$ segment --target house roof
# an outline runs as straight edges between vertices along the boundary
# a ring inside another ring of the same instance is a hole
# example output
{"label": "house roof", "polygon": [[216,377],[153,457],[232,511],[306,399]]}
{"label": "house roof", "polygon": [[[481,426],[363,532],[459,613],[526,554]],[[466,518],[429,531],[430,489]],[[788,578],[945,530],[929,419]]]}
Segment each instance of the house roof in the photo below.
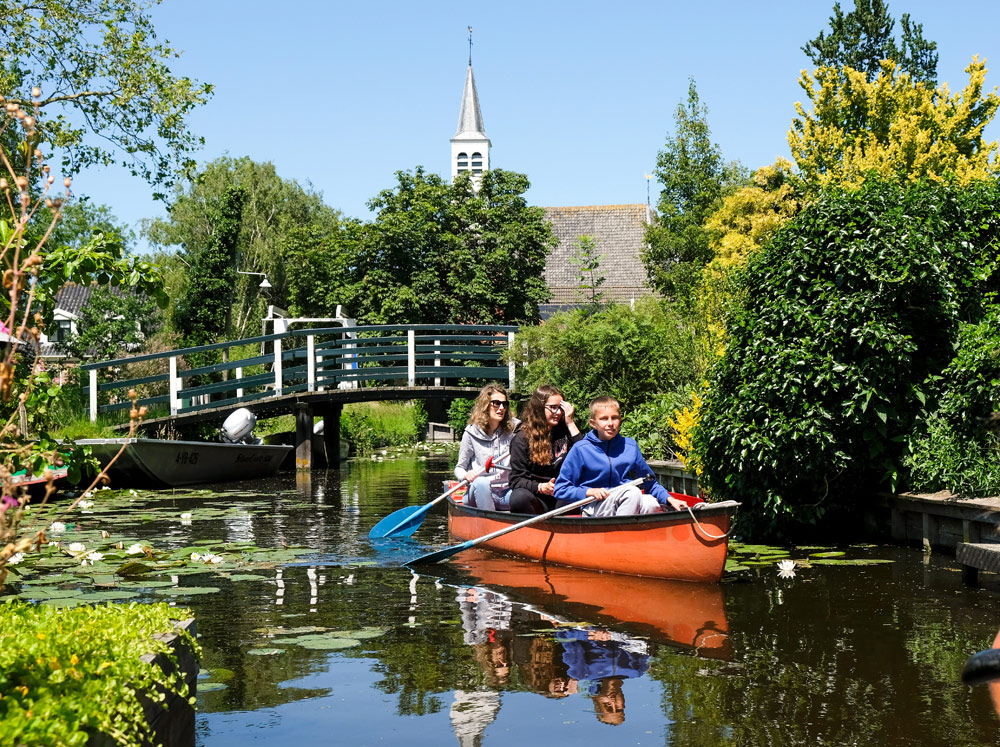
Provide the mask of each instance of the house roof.
{"label": "house roof", "polygon": [[580,304],[584,299],[580,288],[579,267],[569,260],[577,250],[576,243],[580,236],[592,236],[596,241],[596,252],[604,257],[600,260],[599,272],[606,280],[599,289],[605,301],[622,303],[655,293],[648,284],[647,272],[642,262],[641,253],[646,245],[645,229],[653,214],[646,204],[625,204],[569,207],[545,207],[545,217],[551,224],[559,243],[547,260],[544,277],[552,296],[550,303],[554,305]]}

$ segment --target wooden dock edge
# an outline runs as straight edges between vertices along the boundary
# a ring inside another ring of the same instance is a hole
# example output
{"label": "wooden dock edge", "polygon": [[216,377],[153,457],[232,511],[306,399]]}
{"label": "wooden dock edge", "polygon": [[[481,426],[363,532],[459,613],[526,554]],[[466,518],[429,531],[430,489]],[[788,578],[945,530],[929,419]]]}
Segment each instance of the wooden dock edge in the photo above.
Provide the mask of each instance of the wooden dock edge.
{"label": "wooden dock edge", "polygon": [[920,546],[927,552],[942,550],[954,552],[958,562],[962,567],[963,579],[972,586],[978,584],[978,571],[1000,572],[1000,497],[965,499],[943,491],[935,494],[879,494],[874,497],[865,513],[865,525],[871,535],[888,535],[893,542]]}

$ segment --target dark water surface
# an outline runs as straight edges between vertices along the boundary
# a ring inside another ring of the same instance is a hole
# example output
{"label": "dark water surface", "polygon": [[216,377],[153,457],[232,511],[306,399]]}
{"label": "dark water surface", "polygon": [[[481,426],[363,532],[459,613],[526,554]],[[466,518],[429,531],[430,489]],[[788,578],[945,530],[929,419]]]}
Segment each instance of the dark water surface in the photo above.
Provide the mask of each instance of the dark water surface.
{"label": "dark water surface", "polygon": [[[413,575],[401,562],[449,543],[440,506],[433,508],[413,539],[368,541],[367,532],[380,518],[405,505],[420,505],[439,493],[449,465],[433,459],[349,462],[342,471],[282,476],[272,482],[232,486],[210,494],[143,493],[134,503],[134,522],[116,529],[128,537],[178,548],[209,542],[248,543],[264,549],[307,545],[314,553],[247,572],[226,563],[172,581],[184,588],[215,587],[219,593],[174,595],[178,604],[194,609],[204,654],[198,700],[197,741],[206,747],[253,744],[298,745],[610,745],[997,745],[999,723],[985,687],[964,687],[958,675],[967,656],[990,645],[1000,623],[1000,594],[963,587],[953,558],[886,546],[850,549],[847,557],[893,560],[874,566],[813,565],[781,579],[774,564],[755,566],[714,586],[599,575],[497,558],[477,551],[462,554],[432,575]],[[194,513],[191,522],[164,521],[162,510]]]}

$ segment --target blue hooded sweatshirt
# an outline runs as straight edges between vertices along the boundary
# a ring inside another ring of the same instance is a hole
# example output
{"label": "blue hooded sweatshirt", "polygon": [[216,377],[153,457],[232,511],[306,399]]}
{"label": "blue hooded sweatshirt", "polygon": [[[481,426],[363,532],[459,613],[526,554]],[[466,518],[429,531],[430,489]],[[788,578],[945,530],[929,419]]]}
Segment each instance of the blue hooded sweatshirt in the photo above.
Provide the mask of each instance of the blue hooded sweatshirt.
{"label": "blue hooded sweatshirt", "polygon": [[[612,489],[635,478],[652,473],[645,461],[635,440],[619,435],[609,441],[602,441],[593,429],[572,447],[561,468],[555,484],[555,498],[564,503],[574,502],[585,499],[587,488],[598,487]],[[650,493],[662,505],[666,505],[669,492],[652,477],[641,486],[644,491]]]}

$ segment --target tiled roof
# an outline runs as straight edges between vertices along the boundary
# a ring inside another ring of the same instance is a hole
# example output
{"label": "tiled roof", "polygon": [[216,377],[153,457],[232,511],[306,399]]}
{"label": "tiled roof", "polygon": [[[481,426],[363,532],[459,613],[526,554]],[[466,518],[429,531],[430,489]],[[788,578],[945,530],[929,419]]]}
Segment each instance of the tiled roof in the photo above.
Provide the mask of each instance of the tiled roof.
{"label": "tiled roof", "polygon": [[[55,312],[65,312],[75,319],[79,319],[82,309],[88,304],[95,289],[101,287],[95,284],[85,285],[69,283],[61,288],[56,295]],[[50,359],[66,358],[67,354],[64,349],[51,342],[46,341],[40,345],[42,358]],[[124,292],[120,287],[110,286],[111,292],[121,296]]]}
{"label": "tiled roof", "polygon": [[586,235],[595,238],[597,255],[604,255],[599,270],[606,280],[599,290],[606,301],[626,303],[633,299],[653,294],[648,284],[647,274],[640,255],[645,245],[645,233],[649,212],[646,204],[628,204],[567,207],[545,207],[545,218],[551,223],[559,244],[549,256],[545,271],[545,280],[552,294],[551,305],[578,304],[582,301],[579,280],[579,267],[568,260],[576,251],[575,244],[580,236]]}

